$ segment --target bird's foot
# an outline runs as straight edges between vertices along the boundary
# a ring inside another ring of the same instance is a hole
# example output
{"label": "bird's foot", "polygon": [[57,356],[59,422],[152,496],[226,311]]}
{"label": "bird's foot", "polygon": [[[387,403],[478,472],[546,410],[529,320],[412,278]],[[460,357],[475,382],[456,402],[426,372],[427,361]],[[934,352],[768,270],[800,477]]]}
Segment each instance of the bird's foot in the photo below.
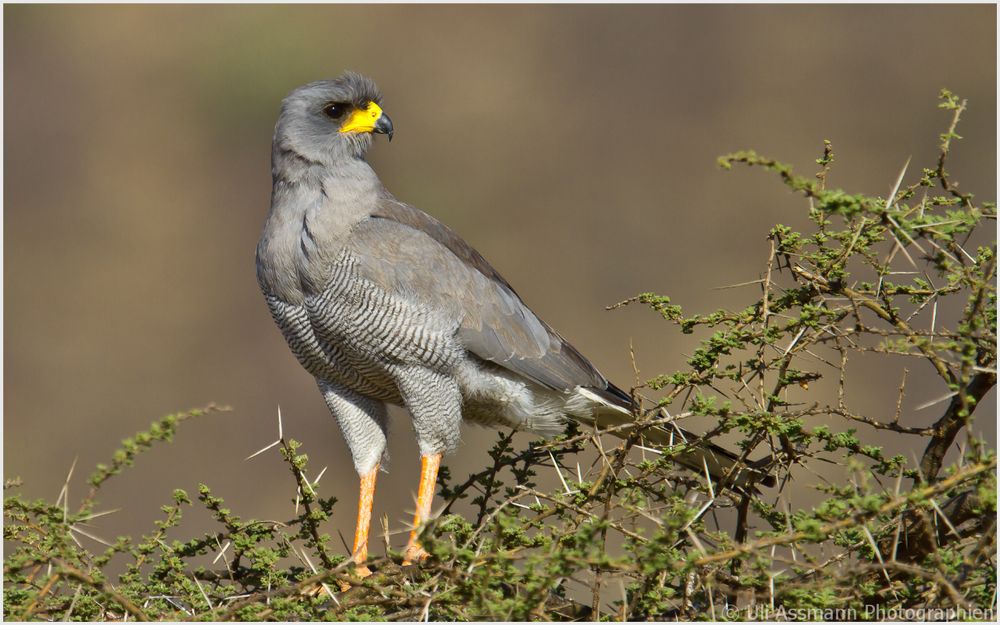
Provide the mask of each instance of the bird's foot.
{"label": "bird's foot", "polygon": [[404,554],[403,565],[406,566],[426,560],[431,555],[419,545],[411,542],[405,549]]}
{"label": "bird's foot", "polygon": [[[300,592],[304,596],[313,597],[317,597],[325,595],[333,599],[333,591],[328,583],[320,583],[304,587]],[[338,581],[338,584],[343,591],[343,583]]]}
{"label": "bird's foot", "polygon": [[[356,565],[353,570],[354,575],[359,578],[363,579],[372,575],[372,571],[365,565]],[[339,587],[342,592],[345,592],[352,588],[351,583],[341,580],[337,582]]]}

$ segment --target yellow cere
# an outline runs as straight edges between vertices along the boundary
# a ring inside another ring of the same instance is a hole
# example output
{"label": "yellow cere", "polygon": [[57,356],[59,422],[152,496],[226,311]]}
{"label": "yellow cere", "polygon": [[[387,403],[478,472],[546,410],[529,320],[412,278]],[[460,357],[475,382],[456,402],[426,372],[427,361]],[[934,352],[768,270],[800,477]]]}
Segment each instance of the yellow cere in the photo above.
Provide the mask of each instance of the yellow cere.
{"label": "yellow cere", "polygon": [[348,118],[341,127],[339,132],[371,132],[374,128],[377,120],[382,114],[382,110],[375,102],[371,102],[365,109],[354,109]]}

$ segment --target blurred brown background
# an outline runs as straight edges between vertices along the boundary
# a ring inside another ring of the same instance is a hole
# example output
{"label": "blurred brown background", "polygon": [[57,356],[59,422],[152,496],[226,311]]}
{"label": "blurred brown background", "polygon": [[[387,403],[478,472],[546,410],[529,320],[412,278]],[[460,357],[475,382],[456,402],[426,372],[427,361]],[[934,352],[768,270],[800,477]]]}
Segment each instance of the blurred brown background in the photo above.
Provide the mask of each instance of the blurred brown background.
{"label": "blurred brown background", "polygon": [[[452,6],[170,6],[5,6],[4,19],[4,474],[23,477],[27,495],[55,497],[75,456],[80,458],[70,497],[75,502],[94,463],[106,461],[119,441],[163,414],[217,400],[236,409],[183,425],[175,443],[141,456],[135,469],[109,483],[101,503],[124,511],[97,521],[93,533],[107,537],[148,528],[173,488],[209,483],[240,515],[281,519],[291,517],[292,479],[273,451],[246,463],[243,458],[276,438],[276,405],[282,405],[286,435],[305,441],[313,473],[328,464],[321,491],[341,498],[334,526],[351,536],[357,482],[339,434],[312,381],[294,360],[269,317],[255,282],[253,252],[269,201],[270,136],[281,97],[301,83],[355,69],[378,80],[397,131],[391,146],[378,139],[370,157],[390,191],[448,223],[485,254],[537,311],[623,387],[634,381],[627,345],[633,341],[643,378],[682,367],[698,336],[686,336],[639,307],[607,312],[605,306],[645,290],[667,294],[691,312],[747,303],[757,291],[712,289],[757,278],[766,264],[766,232],[775,221],[804,225],[804,203],[760,171],[719,171],[717,155],[750,147],[811,173],[823,139],[832,139],[839,159],[829,183],[852,190],[886,195],[908,155],[916,166],[932,163],[947,116],[935,107],[938,88],[947,87],[971,100],[949,168],[967,190],[996,199],[996,9],[992,6],[785,6],[752,7]],[[390,477],[381,481],[375,509],[399,527],[412,507],[417,454],[405,415],[395,414]],[[459,477],[483,466],[491,432],[468,428],[462,452],[446,461]],[[899,376],[875,367],[853,381],[858,397],[893,403]],[[940,385],[911,383],[910,408],[944,394]],[[995,441],[993,399],[977,415],[986,436]],[[926,424],[938,414],[906,411],[904,421]]]}

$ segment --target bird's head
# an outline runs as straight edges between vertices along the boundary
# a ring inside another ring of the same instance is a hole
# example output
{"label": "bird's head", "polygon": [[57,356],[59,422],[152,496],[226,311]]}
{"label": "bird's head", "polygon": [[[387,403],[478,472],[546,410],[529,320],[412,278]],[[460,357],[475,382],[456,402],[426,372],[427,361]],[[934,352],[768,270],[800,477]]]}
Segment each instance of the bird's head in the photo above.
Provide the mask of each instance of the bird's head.
{"label": "bird's head", "polygon": [[348,72],[336,79],[313,82],[295,89],[283,101],[280,115],[275,129],[274,144],[275,153],[291,152],[310,161],[328,164],[347,158],[362,158],[372,143],[373,133],[386,134],[391,141],[393,133],[392,121],[381,109],[381,95],[373,80],[353,72]]}

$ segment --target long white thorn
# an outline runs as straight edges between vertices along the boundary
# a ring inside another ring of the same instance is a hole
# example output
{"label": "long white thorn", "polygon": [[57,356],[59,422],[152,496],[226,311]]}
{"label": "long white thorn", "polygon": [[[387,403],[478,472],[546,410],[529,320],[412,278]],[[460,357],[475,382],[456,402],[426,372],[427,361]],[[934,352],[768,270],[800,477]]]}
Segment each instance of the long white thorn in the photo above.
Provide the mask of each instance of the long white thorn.
{"label": "long white thorn", "polygon": [[894,201],[911,160],[912,156],[911,156],[906,159],[893,188],[886,205],[886,211],[888,211]]}
{"label": "long white thorn", "polygon": [[214,606],[210,600],[201,583],[193,573],[191,578],[194,580],[200,591],[202,596],[209,608],[209,610],[214,610]]}
{"label": "long white thorn", "polygon": [[931,400],[920,405],[914,408],[915,412],[916,411],[922,410],[949,399],[957,395],[959,393],[956,391],[947,394],[938,398]]}
{"label": "long white thorn", "polygon": [[56,503],[57,507],[61,502],[63,506],[63,522],[66,522],[68,515],[68,491],[70,482],[78,460],[78,456],[74,458],[63,485]]}
{"label": "long white thorn", "polygon": [[105,511],[93,513],[77,519],[79,523],[91,520],[100,517],[109,515],[118,512],[122,510],[122,508],[118,508]]}
{"label": "long white thorn", "polygon": [[558,464],[554,456],[551,451],[548,451],[549,454],[560,481],[564,487],[566,494],[572,494],[573,492],[569,487],[562,474]]}
{"label": "long white thorn", "polygon": [[714,498],[705,502],[705,503],[699,510],[694,517],[691,518],[683,527],[686,531],[692,524],[702,517],[702,516],[711,506],[715,502]]}
{"label": "long white thorn", "polygon": [[281,440],[279,439],[269,444],[263,448],[245,458],[245,462],[263,453],[280,444]]}
{"label": "long white thorn", "polygon": [[113,544],[101,538],[87,532],[75,525],[71,525],[69,529],[73,532],[76,532],[84,536],[102,544],[109,547],[113,547]]}
{"label": "long white thorn", "polygon": [[943,512],[932,497],[929,501],[935,511],[941,518],[952,534],[960,539],[963,538],[948,518]]}
{"label": "long white thorn", "polygon": [[[219,559],[224,557],[226,552],[231,545],[231,541],[227,540],[224,546],[221,547],[217,556],[213,559],[213,564],[217,563]],[[218,545],[218,539],[216,539],[217,543]],[[228,560],[227,563],[228,566]]]}
{"label": "long white thorn", "polygon": [[702,456],[703,466],[705,473],[706,481],[709,493],[712,501],[714,501],[715,497],[714,489],[712,485],[711,475],[709,470],[705,456]]}
{"label": "long white thorn", "polygon": [[278,433],[278,439],[261,449],[247,457],[245,461],[249,460],[280,444],[284,441],[283,432],[283,424],[280,403],[277,407]]}
{"label": "long white thorn", "polygon": [[314,480],[312,481],[311,486],[314,487],[318,484],[320,480],[323,476],[327,470],[328,466],[325,466],[320,472]]}
{"label": "long white thorn", "polygon": [[636,444],[635,447],[646,452],[654,453],[654,454],[658,455],[662,455],[662,452],[658,450],[643,446]]}

